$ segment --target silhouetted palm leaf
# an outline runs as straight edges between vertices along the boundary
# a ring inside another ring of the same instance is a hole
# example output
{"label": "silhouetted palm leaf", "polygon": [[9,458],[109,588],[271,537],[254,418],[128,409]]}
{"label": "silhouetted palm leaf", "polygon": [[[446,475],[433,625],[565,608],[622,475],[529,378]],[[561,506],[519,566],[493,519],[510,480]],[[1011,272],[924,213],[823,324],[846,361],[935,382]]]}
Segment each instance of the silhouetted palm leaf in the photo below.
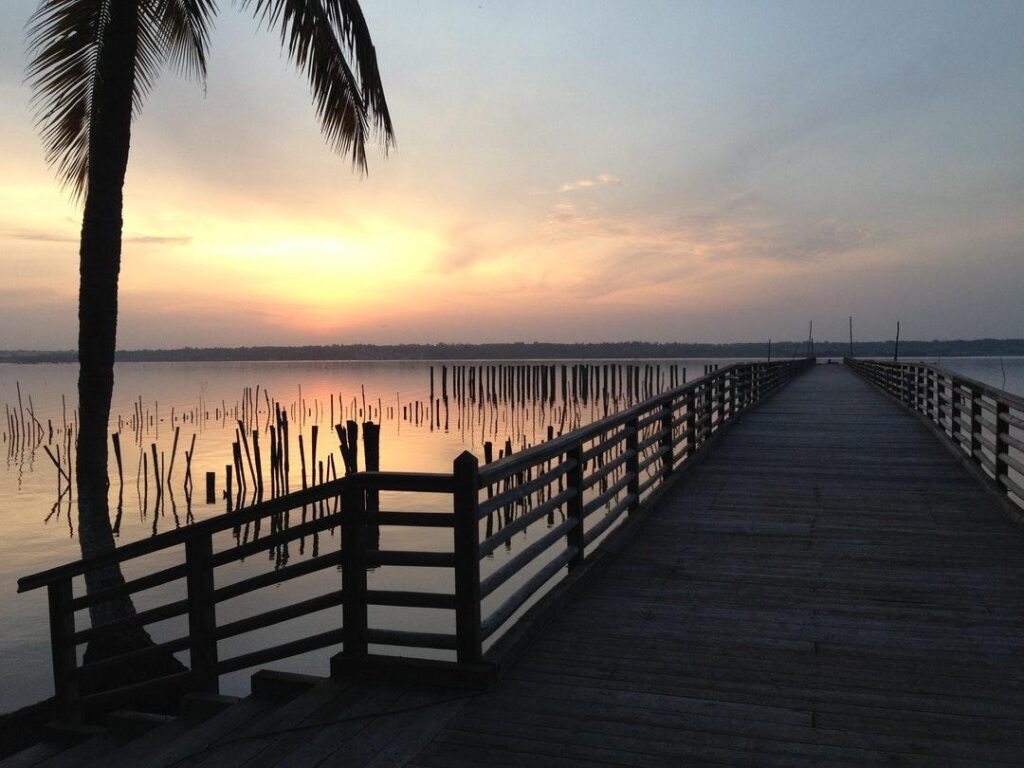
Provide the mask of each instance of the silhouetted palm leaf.
{"label": "silhouetted palm leaf", "polygon": [[52,0],[43,3],[31,19],[29,29],[29,43],[35,54],[27,72],[34,90],[37,109],[36,118],[41,130],[48,162],[56,167],[60,178],[72,187],[76,194],[84,193],[88,170],[89,124],[99,49],[104,27],[108,20],[108,3],[95,0]]}
{"label": "silhouetted palm leaf", "polygon": [[[282,40],[294,62],[308,74],[325,137],[337,152],[352,155],[354,165],[366,171],[366,148],[371,130],[382,133],[384,152],[393,144],[393,130],[379,75],[374,48],[361,11],[356,0],[239,0],[243,8],[251,7],[258,18],[280,28]],[[30,21],[29,40],[33,56],[28,72],[47,159],[77,197],[85,194],[88,178],[90,129],[98,67],[113,0],[44,0]],[[134,80],[134,110],[137,115],[161,68],[169,61],[186,76],[206,80],[210,24],[218,9],[215,0],[139,0],[138,44]]]}
{"label": "silhouetted palm leaf", "polygon": [[[241,0],[242,7],[252,9],[257,19],[269,26],[279,27],[282,43],[297,66],[306,72],[312,88],[316,107],[326,139],[340,154],[352,154],[354,166],[366,171],[366,149],[371,128],[382,133],[384,152],[394,143],[393,129],[377,67],[375,51],[361,10],[355,0]],[[349,62],[349,58],[355,64],[355,72]]]}

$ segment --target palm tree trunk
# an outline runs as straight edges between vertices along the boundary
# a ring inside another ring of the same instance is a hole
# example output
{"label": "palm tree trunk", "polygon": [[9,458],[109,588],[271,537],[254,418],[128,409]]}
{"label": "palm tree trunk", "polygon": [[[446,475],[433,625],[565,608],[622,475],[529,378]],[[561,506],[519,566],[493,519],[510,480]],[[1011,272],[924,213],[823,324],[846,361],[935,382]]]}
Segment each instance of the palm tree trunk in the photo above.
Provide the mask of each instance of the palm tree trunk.
{"label": "palm tree trunk", "polygon": [[[115,546],[109,515],[107,435],[112,394],[118,308],[118,284],[121,256],[123,190],[130,145],[139,16],[139,0],[111,0],[109,21],[100,47],[90,125],[88,181],[80,244],[79,338],[79,435],[76,461],[79,515],[79,538],[83,559],[110,552]],[[98,680],[83,679],[83,690],[112,688],[184,669],[180,663],[169,654],[146,662],[144,669],[130,664]],[[153,644],[147,632],[141,628],[110,633],[89,643],[85,656],[87,662]],[[93,627],[136,614],[129,596],[90,606],[90,617]],[[89,594],[125,583],[119,567],[114,566],[85,574],[86,589]]]}
{"label": "palm tree trunk", "polygon": [[[128,158],[139,5],[132,0],[114,0],[101,46],[91,114],[88,180],[80,249],[79,336],[79,434],[76,460],[79,514],[79,536],[83,559],[103,554],[114,548],[107,498],[108,475],[107,434],[112,393],[118,299],[117,295],[121,253],[123,187]],[[134,610],[128,599],[98,604],[89,610],[94,627]],[[113,568],[87,574],[86,585],[89,593],[124,582],[119,569]]]}

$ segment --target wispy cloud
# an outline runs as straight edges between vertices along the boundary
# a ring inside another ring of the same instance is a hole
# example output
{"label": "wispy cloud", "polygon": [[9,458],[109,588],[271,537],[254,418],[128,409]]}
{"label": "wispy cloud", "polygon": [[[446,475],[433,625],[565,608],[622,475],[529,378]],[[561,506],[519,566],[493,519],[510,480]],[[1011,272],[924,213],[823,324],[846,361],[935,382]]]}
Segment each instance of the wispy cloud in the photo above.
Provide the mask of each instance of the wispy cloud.
{"label": "wispy cloud", "polygon": [[78,238],[69,234],[68,235],[34,230],[18,229],[10,229],[8,230],[3,230],[0,236],[14,240],[32,242],[55,243],[66,243],[77,242]]}
{"label": "wispy cloud", "polygon": [[192,236],[165,236],[143,235],[134,235],[123,238],[124,242],[128,243],[152,245],[165,245],[169,246],[180,245],[186,245],[192,242]]}
{"label": "wispy cloud", "polygon": [[563,193],[570,192],[597,187],[616,186],[622,185],[621,179],[613,175],[607,173],[603,173],[594,178],[584,179],[563,183],[558,190]]}
{"label": "wispy cloud", "polygon": [[[0,238],[7,238],[18,241],[44,243],[78,243],[80,238],[77,234],[54,232],[30,229],[8,229],[0,231]],[[123,242],[128,243],[148,245],[164,245],[169,246],[190,244],[193,238],[189,236],[182,235],[164,236],[144,234],[130,235],[123,236]]]}
{"label": "wispy cloud", "polygon": [[775,275],[792,270],[815,269],[837,258],[876,247],[892,238],[884,231],[831,219],[789,222],[759,211],[756,196],[734,195],[716,206],[672,216],[641,216],[600,211],[593,207],[561,202],[549,210],[544,231],[547,244],[565,257],[576,257],[577,267],[566,274],[576,295],[592,299],[662,292],[672,285],[690,286],[729,278],[739,273]]}

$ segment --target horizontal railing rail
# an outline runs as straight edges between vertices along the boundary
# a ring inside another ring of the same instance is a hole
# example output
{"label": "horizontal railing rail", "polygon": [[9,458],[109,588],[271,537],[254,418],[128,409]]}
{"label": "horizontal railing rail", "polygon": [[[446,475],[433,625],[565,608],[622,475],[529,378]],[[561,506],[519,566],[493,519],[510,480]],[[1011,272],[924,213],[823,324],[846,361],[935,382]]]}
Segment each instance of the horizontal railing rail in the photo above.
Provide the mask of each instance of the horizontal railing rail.
{"label": "horizontal railing rail", "polygon": [[[220,675],[338,644],[348,654],[365,653],[369,641],[401,647],[455,648],[454,634],[405,633],[368,627],[369,606],[456,609],[452,594],[367,588],[366,569],[382,566],[456,568],[454,552],[382,550],[367,533],[382,527],[453,529],[459,523],[454,512],[418,512],[374,511],[367,499],[382,492],[452,495],[453,475],[440,473],[361,472],[119,547],[99,557],[73,562],[19,579],[18,592],[47,587],[55,692],[59,707],[68,715],[89,707],[103,707],[162,686],[217,691]],[[341,569],[341,579],[328,592],[218,623],[218,608],[243,596],[261,604],[272,588],[291,580],[314,576],[330,569]],[[342,615],[331,629],[288,642],[266,645],[224,659],[218,643],[340,606]],[[317,537],[336,528],[341,532],[332,550],[312,556],[221,585],[223,568]],[[178,619],[181,626],[176,637],[93,662],[79,663],[79,646],[118,634]],[[170,673],[138,685],[85,694],[81,685],[117,670],[188,651],[190,671]],[[76,612],[162,589],[174,590],[174,598],[80,630],[76,625]],[[113,573],[112,585],[74,595],[74,580],[91,572]],[[215,551],[215,535],[245,530],[246,537]],[[143,566],[158,565],[133,578],[122,578],[119,568],[133,561]],[[300,522],[290,521],[291,512],[302,514]]]}
{"label": "horizontal railing rail", "polygon": [[1024,398],[935,365],[919,362],[894,362],[847,358],[843,361],[852,370],[897,399],[928,421],[967,459],[977,466],[1012,503],[1024,508]]}
{"label": "horizontal railing rail", "polygon": [[[580,566],[622,518],[637,511],[677,470],[733,419],[814,363],[811,359],[730,365],[604,419],[481,467],[473,454],[465,452],[454,461],[452,473],[362,472],[122,546],[100,557],[65,564],[18,580],[19,592],[47,587],[55,692],[60,711],[69,716],[91,707],[109,707],[128,697],[168,686],[216,692],[221,675],[332,646],[341,646],[340,659],[357,663],[370,655],[370,645],[453,654],[455,665],[487,666],[487,651],[510,623],[551,585],[557,575]],[[452,572],[452,592],[370,588],[367,571],[379,567],[440,569]],[[454,618],[449,632],[371,627],[369,607],[446,610]],[[112,671],[187,652],[190,666],[141,683],[95,692],[97,679]],[[79,647],[123,631],[150,630],[163,622],[160,642],[95,661],[79,663]],[[449,551],[382,549],[381,526],[452,531]],[[340,612],[293,640],[261,646],[253,633],[340,607]],[[441,495],[450,511],[379,511],[381,492]],[[115,611],[94,626],[77,627],[76,613],[144,595],[154,603],[139,610]],[[274,569],[229,579],[226,568],[266,554]],[[302,597],[269,608],[274,586],[301,578],[311,579],[291,593]],[[259,609],[245,616],[218,616],[227,603],[245,597]],[[105,585],[75,594],[75,581],[92,572],[105,574]],[[280,555],[298,540],[302,553],[308,538],[313,543],[307,557],[294,561]],[[224,658],[222,643],[244,635],[249,638],[242,651]],[[152,566],[143,573],[125,579],[120,567]],[[340,532],[327,551],[320,551],[320,537]],[[235,540],[218,549],[214,537],[230,532]],[[509,550],[501,560],[494,558],[499,549]]]}

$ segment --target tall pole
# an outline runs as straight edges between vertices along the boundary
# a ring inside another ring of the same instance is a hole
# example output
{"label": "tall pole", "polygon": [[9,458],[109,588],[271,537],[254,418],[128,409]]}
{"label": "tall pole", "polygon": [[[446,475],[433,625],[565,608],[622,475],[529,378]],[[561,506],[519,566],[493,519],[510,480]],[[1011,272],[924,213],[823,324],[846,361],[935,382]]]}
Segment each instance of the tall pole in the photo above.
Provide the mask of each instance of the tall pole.
{"label": "tall pole", "polygon": [[768,356],[767,360],[770,364],[771,360],[771,349],[772,341],[770,337],[768,340]]}
{"label": "tall pole", "polygon": [[812,340],[813,336],[813,321],[809,321],[809,331],[807,347],[807,357],[811,357],[813,344]]}
{"label": "tall pole", "polygon": [[900,332],[900,321],[897,321],[896,337],[895,341],[894,358],[893,357],[894,362],[898,362],[898,351]]}
{"label": "tall pole", "polygon": [[853,319],[851,314],[849,317],[849,357],[854,357],[853,338]]}

